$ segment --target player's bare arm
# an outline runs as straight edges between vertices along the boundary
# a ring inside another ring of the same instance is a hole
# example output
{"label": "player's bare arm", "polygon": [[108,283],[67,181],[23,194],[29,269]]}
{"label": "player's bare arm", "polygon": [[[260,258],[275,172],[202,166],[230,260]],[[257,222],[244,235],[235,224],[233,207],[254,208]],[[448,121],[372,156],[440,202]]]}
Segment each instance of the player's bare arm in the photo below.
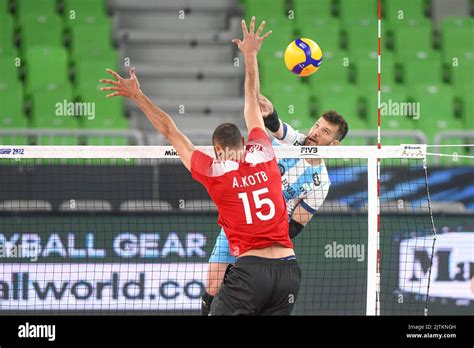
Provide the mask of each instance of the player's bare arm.
{"label": "player's bare arm", "polygon": [[113,70],[107,69],[107,72],[113,76],[116,80],[105,79],[101,79],[100,82],[111,84],[113,86],[100,88],[104,91],[114,91],[106,97],[108,98],[118,96],[126,97],[134,101],[155,127],[167,140],[175,149],[186,168],[190,171],[191,165],[191,159],[194,147],[190,140],[179,130],[170,116],[155,104],[141,91],[139,82],[135,74],[135,69],[131,67],[130,74],[130,79],[125,79]]}
{"label": "player's bare arm", "polygon": [[292,215],[292,219],[301,225],[304,226],[309,222],[314,215],[302,207],[300,203],[295,209]]}
{"label": "player's bare arm", "polygon": [[249,132],[256,127],[265,128],[258,101],[258,97],[260,88],[259,83],[259,76],[257,60],[257,55],[260,49],[262,43],[271,33],[271,31],[260,37],[265,25],[264,20],[254,34],[255,21],[255,17],[252,17],[250,27],[248,30],[244,19],[242,22],[243,40],[235,39],[231,42],[235,43],[243,54],[245,61],[245,103],[244,114],[247,127]]}
{"label": "player's bare arm", "polygon": [[298,205],[293,212],[289,222],[289,234],[291,239],[295,238],[298,234],[302,232],[302,231],[310,220],[311,220],[314,215],[309,212],[300,205],[302,204],[298,204]]}

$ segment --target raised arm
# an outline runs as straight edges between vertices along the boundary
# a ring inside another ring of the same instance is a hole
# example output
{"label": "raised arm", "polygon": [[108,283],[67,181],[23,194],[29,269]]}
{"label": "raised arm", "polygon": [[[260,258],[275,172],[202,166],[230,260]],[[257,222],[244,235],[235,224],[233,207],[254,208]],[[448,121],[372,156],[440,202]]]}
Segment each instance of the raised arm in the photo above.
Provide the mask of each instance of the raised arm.
{"label": "raised arm", "polygon": [[265,126],[272,134],[272,135],[278,139],[282,139],[285,135],[284,128],[281,121],[279,120],[278,115],[273,105],[269,99],[260,93],[258,97],[261,112],[263,117]]}
{"label": "raised arm", "polygon": [[115,91],[106,97],[124,96],[134,101],[155,127],[167,140],[176,150],[181,160],[187,169],[191,171],[191,159],[194,147],[190,140],[179,130],[170,116],[156,105],[141,91],[139,82],[135,74],[135,69],[131,67],[130,74],[130,79],[124,79],[117,73],[109,69],[106,71],[116,78],[116,81],[108,79],[101,79],[100,82],[111,84],[114,86],[101,88],[101,90],[110,91]]}
{"label": "raised arm", "polygon": [[243,40],[236,39],[232,41],[236,44],[243,54],[245,61],[245,104],[244,113],[246,125],[249,132],[256,127],[265,128],[260,108],[258,99],[260,87],[259,84],[259,75],[257,59],[257,55],[263,41],[267,37],[271,34],[271,30],[261,37],[260,36],[266,22],[262,22],[256,33],[254,33],[255,17],[252,17],[249,31],[244,20],[242,22],[243,36]]}

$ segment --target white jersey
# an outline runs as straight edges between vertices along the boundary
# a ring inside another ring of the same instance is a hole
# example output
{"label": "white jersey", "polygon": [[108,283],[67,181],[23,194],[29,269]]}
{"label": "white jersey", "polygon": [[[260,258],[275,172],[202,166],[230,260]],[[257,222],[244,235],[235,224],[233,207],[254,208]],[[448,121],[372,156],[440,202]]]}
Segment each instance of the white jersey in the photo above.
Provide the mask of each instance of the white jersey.
{"label": "white jersey", "polygon": [[[299,204],[307,211],[314,215],[326,198],[331,184],[327,169],[323,160],[320,165],[314,166],[308,163],[305,159],[284,158],[277,161],[281,176],[283,193],[287,203],[288,214],[291,217],[295,209]],[[282,121],[284,134],[282,139],[274,139],[272,145],[275,146],[289,145],[302,146],[307,136],[295,130],[289,125]]]}

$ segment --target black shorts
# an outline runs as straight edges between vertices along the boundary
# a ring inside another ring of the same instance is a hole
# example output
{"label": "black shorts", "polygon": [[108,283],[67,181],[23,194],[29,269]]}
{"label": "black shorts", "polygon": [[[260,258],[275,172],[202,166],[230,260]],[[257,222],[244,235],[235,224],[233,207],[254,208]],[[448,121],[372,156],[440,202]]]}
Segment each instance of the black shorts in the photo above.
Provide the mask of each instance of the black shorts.
{"label": "black shorts", "polygon": [[290,315],[297,297],[301,276],[301,271],[296,258],[271,259],[253,256],[245,256],[237,259],[236,264],[228,268],[222,284],[211,305],[210,315]]}

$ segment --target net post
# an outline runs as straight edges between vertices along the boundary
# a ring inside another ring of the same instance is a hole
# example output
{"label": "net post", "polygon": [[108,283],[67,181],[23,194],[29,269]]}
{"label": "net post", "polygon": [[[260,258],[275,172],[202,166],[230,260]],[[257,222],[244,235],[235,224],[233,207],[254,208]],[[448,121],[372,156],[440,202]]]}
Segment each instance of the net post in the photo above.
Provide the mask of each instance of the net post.
{"label": "net post", "polygon": [[370,315],[373,316],[377,314],[377,291],[376,293],[377,285],[377,227],[378,221],[377,188],[377,158],[368,158],[368,226],[367,258],[367,292],[366,315]]}

